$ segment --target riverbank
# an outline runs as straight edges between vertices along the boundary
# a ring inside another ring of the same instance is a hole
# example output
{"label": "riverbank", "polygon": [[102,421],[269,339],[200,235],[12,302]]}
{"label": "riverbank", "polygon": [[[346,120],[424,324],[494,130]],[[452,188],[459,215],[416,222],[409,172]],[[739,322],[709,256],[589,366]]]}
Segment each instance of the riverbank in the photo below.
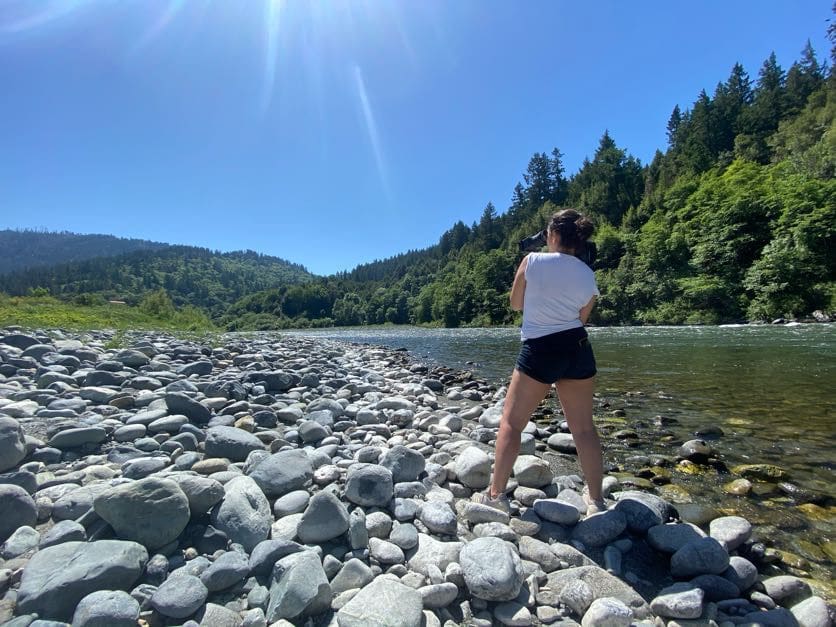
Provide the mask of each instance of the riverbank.
{"label": "riverbank", "polygon": [[[605,615],[617,625],[657,618],[668,624],[694,618],[737,624],[759,621],[826,625],[829,581],[791,575],[746,519],[698,505],[686,507],[657,487],[664,483],[615,466],[607,479],[610,511],[586,518],[571,438],[547,404],[526,430],[511,495],[517,504],[511,518],[468,502],[471,492],[486,485],[503,391],[466,373],[418,363],[401,351],[302,337],[230,336],[216,346],[153,333],[125,337],[125,348],[108,348],[111,334],[93,332],[82,336],[8,333],[0,345],[0,433],[0,510],[12,513],[1,525],[0,617],[32,615],[82,624],[98,611],[111,608],[110,624],[181,624],[189,618],[204,624],[260,625],[279,621],[351,624],[467,624],[599,624]],[[696,443],[683,444],[682,453],[668,460],[652,458],[635,468],[708,467],[719,462]],[[608,438],[625,442],[638,438],[612,432],[625,409],[602,397],[598,409]],[[765,466],[757,480],[770,477]]]}

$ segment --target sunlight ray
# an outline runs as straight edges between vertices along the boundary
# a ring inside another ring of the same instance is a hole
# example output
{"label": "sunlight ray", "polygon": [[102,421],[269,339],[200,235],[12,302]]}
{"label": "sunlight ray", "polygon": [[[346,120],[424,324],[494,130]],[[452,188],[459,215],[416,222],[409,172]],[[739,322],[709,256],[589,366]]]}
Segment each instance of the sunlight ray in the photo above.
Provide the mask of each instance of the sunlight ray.
{"label": "sunlight ray", "polygon": [[160,15],[131,48],[129,52],[129,56],[133,55],[139,52],[160,35],[185,7],[186,0],[168,0],[166,7]]}
{"label": "sunlight ray", "polygon": [[366,126],[366,128],[374,155],[379,177],[382,185],[388,196],[389,194],[389,189],[384,159],[378,132],[373,112],[370,103],[366,87],[361,68],[355,64],[354,67],[354,74],[356,87]]}
{"label": "sunlight ray", "polygon": [[61,1],[46,1],[30,4],[39,8],[32,13],[22,18],[5,23],[0,23],[0,32],[11,33],[19,33],[45,26],[55,21],[68,16],[78,10],[90,5],[89,0]]}
{"label": "sunlight ray", "polygon": [[279,33],[282,5],[281,0],[267,0],[266,6],[265,33],[265,48],[264,69],[260,107],[260,111],[263,116],[271,106],[274,91],[279,43]]}

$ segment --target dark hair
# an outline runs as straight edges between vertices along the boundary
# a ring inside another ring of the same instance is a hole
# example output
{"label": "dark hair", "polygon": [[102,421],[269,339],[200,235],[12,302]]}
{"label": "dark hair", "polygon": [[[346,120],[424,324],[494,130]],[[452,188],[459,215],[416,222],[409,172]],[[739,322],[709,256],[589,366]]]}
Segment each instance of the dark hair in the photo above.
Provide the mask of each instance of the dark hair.
{"label": "dark hair", "polygon": [[565,209],[553,215],[547,227],[550,232],[557,232],[560,236],[561,244],[566,248],[577,251],[583,250],[587,240],[593,235],[595,228],[591,220],[583,215],[575,209]]}

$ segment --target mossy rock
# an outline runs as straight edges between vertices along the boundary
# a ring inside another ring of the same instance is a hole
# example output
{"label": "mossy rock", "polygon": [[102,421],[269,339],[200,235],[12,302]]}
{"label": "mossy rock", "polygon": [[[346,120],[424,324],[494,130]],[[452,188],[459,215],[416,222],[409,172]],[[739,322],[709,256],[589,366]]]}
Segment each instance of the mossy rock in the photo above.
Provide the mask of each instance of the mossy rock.
{"label": "mossy rock", "polygon": [[826,508],[812,503],[806,503],[796,507],[807,517],[812,520],[832,522],[836,522],[836,507],[830,506]]}
{"label": "mossy rock", "polygon": [[787,474],[784,470],[777,466],[768,464],[745,464],[736,466],[731,469],[733,473],[744,477],[751,480],[768,481],[777,481],[786,478]]}
{"label": "mossy rock", "polygon": [[817,562],[823,562],[828,560],[827,554],[823,551],[821,547],[807,540],[801,539],[793,541],[793,546],[801,555],[801,557]]}
{"label": "mossy rock", "polygon": [[701,465],[687,460],[683,460],[677,464],[674,469],[680,473],[695,476],[701,476],[716,475],[717,473],[716,469],[710,466]]}
{"label": "mossy rock", "polygon": [[679,485],[673,484],[669,484],[658,487],[658,493],[660,497],[669,502],[676,503],[691,503],[694,499],[686,489]]}

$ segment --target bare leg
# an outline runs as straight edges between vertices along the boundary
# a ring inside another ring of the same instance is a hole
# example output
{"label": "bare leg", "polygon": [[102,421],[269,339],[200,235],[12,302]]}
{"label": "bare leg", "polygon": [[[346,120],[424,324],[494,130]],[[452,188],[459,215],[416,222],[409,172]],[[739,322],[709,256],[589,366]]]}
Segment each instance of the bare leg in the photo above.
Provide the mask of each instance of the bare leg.
{"label": "bare leg", "polygon": [[506,398],[496,443],[495,462],[490,494],[493,499],[504,493],[515,461],[519,452],[521,435],[533,412],[549,391],[550,386],[540,382],[514,369]]}
{"label": "bare leg", "polygon": [[602,499],[603,461],[601,443],[592,418],[594,381],[594,377],[587,379],[561,379],[556,385],[559,398],[577,449],[579,460],[588,488],[590,497],[594,500]]}

